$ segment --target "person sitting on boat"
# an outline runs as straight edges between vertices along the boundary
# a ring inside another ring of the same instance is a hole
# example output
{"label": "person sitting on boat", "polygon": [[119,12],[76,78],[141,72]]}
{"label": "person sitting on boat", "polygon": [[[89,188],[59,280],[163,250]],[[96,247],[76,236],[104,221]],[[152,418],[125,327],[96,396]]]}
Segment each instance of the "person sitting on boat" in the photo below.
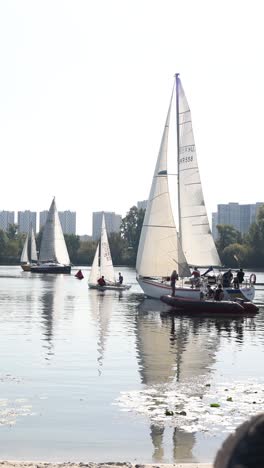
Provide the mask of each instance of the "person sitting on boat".
{"label": "person sitting on boat", "polygon": [[119,276],[118,281],[121,286],[123,283],[123,275],[122,277],[121,272],[119,272]]}
{"label": "person sitting on boat", "polygon": [[176,270],[173,270],[173,271],[170,278],[170,282],[172,290],[172,294],[170,295],[175,296],[176,280],[178,280],[178,274]]}
{"label": "person sitting on boat", "polygon": [[219,283],[217,289],[215,291],[214,296],[214,300],[219,301],[221,301],[224,297],[224,293],[221,283]]}
{"label": "person sitting on boat", "polygon": [[227,271],[223,274],[223,287],[230,287],[231,283],[231,282],[233,278],[232,270],[231,269],[227,269],[229,270]]}
{"label": "person sitting on boat", "polygon": [[106,284],[104,277],[105,276],[103,276],[99,278],[97,282],[99,286],[105,286]]}
{"label": "person sitting on boat", "polygon": [[192,273],[191,278],[192,287],[199,287],[201,282],[200,279],[201,275],[200,272],[197,267],[194,267],[194,269]]}
{"label": "person sitting on boat", "polygon": [[244,276],[245,274],[242,268],[240,268],[238,272],[237,270],[237,274],[236,277],[238,281],[239,284],[242,284],[244,280]]}
{"label": "person sitting on boat", "polygon": [[215,292],[213,288],[212,288],[210,284],[208,284],[207,287],[206,296],[208,299],[212,299],[214,296],[214,292]]}

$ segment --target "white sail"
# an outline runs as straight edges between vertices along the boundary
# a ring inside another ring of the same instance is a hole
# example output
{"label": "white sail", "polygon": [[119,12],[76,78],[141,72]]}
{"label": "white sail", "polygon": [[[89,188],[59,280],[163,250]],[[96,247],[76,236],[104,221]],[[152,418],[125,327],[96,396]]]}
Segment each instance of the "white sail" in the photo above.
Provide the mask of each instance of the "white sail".
{"label": "white sail", "polygon": [[110,282],[115,282],[115,275],[112,260],[111,254],[109,246],[106,228],[105,223],[105,218],[103,213],[102,220],[101,236],[100,245],[100,272],[102,277],[102,274],[105,278],[105,281]]}
{"label": "white sail", "polygon": [[29,262],[28,253],[28,248],[29,234],[27,234],[23,248],[21,255],[20,262],[23,263],[27,263]]}
{"label": "white sail", "polygon": [[99,243],[98,243],[94,258],[89,277],[88,284],[95,285],[97,285],[97,280],[98,280],[100,275],[99,264]]}
{"label": "white sail", "polygon": [[70,261],[64,237],[55,202],[55,198],[54,198],[50,207],[46,222],[43,230],[43,234],[40,248],[39,261],[42,262],[54,262],[66,265],[70,265]]}
{"label": "white sail", "polygon": [[178,117],[179,131],[179,159],[178,163],[179,173],[179,189],[180,239],[184,254],[189,265],[206,266],[220,266],[221,264],[214,242],[209,224],[203,195],[201,182],[198,165],[192,125],[191,114],[190,109],[179,78],[177,76],[178,84],[178,93],[179,113]]}
{"label": "white sail", "polygon": [[36,243],[33,227],[31,230],[31,261],[33,262],[37,262],[38,258],[37,256]]}
{"label": "white sail", "polygon": [[169,192],[167,169],[167,155],[168,137],[172,100],[172,96],[170,103],[160,148],[155,170],[141,233],[137,256],[136,269],[139,276],[163,277],[170,276],[171,272],[175,269],[181,277],[190,275],[190,271],[182,251],[179,241],[172,210]]}

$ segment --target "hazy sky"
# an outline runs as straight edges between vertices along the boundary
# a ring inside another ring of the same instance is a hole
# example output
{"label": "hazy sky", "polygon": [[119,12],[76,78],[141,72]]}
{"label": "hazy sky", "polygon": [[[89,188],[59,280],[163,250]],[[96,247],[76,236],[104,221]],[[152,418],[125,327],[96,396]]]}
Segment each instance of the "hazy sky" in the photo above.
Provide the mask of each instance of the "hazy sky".
{"label": "hazy sky", "polygon": [[264,39],[262,1],[215,0],[70,0],[1,0],[0,5],[0,151],[1,155],[0,210],[26,210],[39,211],[48,209],[55,194],[59,211],[70,209],[77,212],[77,230],[78,234],[91,233],[93,211],[113,211],[124,216],[131,206],[148,197],[173,83],[173,75],[178,71],[192,112],[194,132],[204,193],[209,217],[219,203],[234,201],[245,203],[264,201],[263,182],[263,135],[264,81],[263,53]]}

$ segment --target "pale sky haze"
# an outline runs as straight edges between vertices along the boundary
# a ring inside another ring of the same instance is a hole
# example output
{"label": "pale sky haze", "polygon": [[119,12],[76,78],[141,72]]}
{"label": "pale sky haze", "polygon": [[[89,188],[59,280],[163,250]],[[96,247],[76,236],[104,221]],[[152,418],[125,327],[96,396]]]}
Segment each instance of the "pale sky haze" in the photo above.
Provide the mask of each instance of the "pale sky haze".
{"label": "pale sky haze", "polygon": [[173,83],[173,75],[178,71],[192,112],[193,126],[202,182],[209,219],[217,204],[230,202],[249,203],[264,201],[263,180],[263,135],[264,81],[263,52],[264,40],[263,15],[264,5],[261,1],[215,0],[44,0],[9,0],[0,2],[0,151],[1,157],[0,210],[26,210],[39,211],[48,209],[55,194],[58,211],[72,210],[77,212],[77,234],[91,234],[93,211],[113,211],[124,216],[131,206],[148,197]]}

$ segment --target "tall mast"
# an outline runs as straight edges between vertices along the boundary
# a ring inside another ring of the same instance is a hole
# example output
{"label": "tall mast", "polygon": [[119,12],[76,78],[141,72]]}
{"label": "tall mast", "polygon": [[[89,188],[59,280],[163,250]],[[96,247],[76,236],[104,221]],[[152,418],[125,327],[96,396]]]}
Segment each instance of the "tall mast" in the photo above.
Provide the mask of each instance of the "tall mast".
{"label": "tall mast", "polygon": [[177,146],[177,172],[178,192],[178,211],[179,233],[180,241],[182,238],[182,231],[181,220],[180,189],[180,152],[179,131],[179,73],[175,73],[176,87],[176,126]]}

